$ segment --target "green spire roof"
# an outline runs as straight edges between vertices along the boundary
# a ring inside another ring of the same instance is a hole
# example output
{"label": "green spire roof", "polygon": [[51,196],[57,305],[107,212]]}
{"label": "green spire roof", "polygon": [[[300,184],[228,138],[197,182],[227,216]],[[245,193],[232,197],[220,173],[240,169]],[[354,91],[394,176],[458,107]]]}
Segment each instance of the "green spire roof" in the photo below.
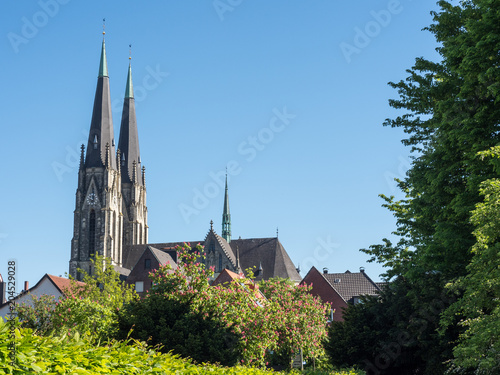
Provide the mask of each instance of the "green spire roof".
{"label": "green spire roof", "polygon": [[225,192],[224,201],[224,205],[222,219],[222,236],[229,244],[231,241],[231,217],[229,207],[228,189],[227,180],[227,173],[226,171]]}
{"label": "green spire roof", "polygon": [[132,73],[131,72],[131,64],[129,64],[129,67],[127,81],[126,87],[125,98],[132,98],[134,97],[133,92]]}
{"label": "green spire roof", "polygon": [[106,57],[105,46],[105,42],[103,38],[101,55],[99,71],[99,76],[97,77],[108,77],[107,62]]}

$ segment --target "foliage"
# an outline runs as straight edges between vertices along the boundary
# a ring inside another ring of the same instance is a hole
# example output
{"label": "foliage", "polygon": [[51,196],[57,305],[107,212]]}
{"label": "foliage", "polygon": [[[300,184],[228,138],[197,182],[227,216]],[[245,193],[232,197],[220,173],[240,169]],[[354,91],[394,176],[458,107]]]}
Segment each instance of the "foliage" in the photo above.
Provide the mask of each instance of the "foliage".
{"label": "foliage", "polygon": [[[197,247],[194,251],[186,244],[184,248],[178,248],[178,255],[182,265],[175,269],[169,264],[163,265],[150,275],[153,286],[143,301],[133,303],[120,316],[120,325],[122,338],[133,325],[132,337],[143,339],[150,338],[150,343],[163,345],[165,350],[170,350],[183,355],[187,354],[195,360],[225,363],[233,363],[235,355],[241,364],[262,367],[268,365],[270,360],[281,362],[288,366],[293,352],[302,347],[306,357],[320,357],[323,352],[321,343],[326,334],[326,317],[325,308],[318,299],[313,298],[304,287],[297,287],[283,280],[273,280],[263,283],[262,287],[268,298],[264,297],[252,280],[243,277],[236,282],[210,287],[209,280],[213,273],[213,269],[206,269],[203,260],[202,247]],[[199,349],[189,348],[186,337],[200,343]],[[220,353],[215,355],[206,351],[212,346],[220,348]],[[204,327],[200,318],[204,320]]]}
{"label": "foliage", "polygon": [[31,295],[31,303],[24,302],[15,305],[13,313],[15,314],[22,323],[23,327],[35,330],[37,334],[46,335],[54,329],[53,318],[56,307],[56,301],[54,296],[48,295],[40,295],[42,296]]}
{"label": "foliage", "polygon": [[309,292],[313,286],[295,286],[290,280],[278,278],[260,281],[260,289],[269,301],[268,311],[270,311],[269,318],[276,322],[274,329],[277,334],[277,343],[274,350],[276,357],[285,359],[280,364],[289,362],[291,357],[301,348],[305,359],[319,358],[324,356],[323,343],[326,337],[326,319],[329,306],[322,303],[318,297],[313,297]]}
{"label": "foliage", "polygon": [[[454,343],[463,329],[471,330],[474,324],[457,325],[458,316],[451,316],[446,327],[439,329],[439,315],[453,303],[452,295],[444,286],[460,278],[466,278],[475,266],[471,249],[475,242],[471,212],[481,200],[480,189],[481,183],[496,176],[493,166],[482,162],[475,154],[497,144],[500,140],[500,83],[499,56],[500,36],[498,29],[500,14],[498,0],[467,0],[454,5],[447,1],[439,1],[440,11],[433,13],[434,23],[427,28],[435,37],[439,45],[437,49],[442,59],[438,62],[417,58],[406,79],[390,84],[400,96],[389,103],[395,109],[405,111],[400,116],[386,120],[384,125],[402,128],[408,136],[401,142],[411,148],[413,154],[411,167],[403,180],[397,182],[404,197],[400,200],[384,196],[384,206],[392,212],[397,220],[396,244],[384,238],[383,243],[363,250],[371,259],[389,268],[385,275],[388,280],[402,280],[393,287],[398,298],[380,300],[382,317],[388,322],[399,318],[395,302],[406,301],[410,308],[399,330],[412,333],[416,322],[426,322],[416,333],[416,340],[406,359],[401,353],[396,360],[390,362],[396,365],[400,359],[406,361],[409,367],[417,363],[419,373],[426,374],[443,373],[447,366],[444,362],[452,357]],[[368,337],[371,341],[397,342],[397,331],[379,336],[377,330],[373,330],[373,335]],[[360,343],[355,350],[363,352],[362,357],[368,357],[373,354]],[[379,366],[380,374],[390,373],[393,369]],[[377,327],[377,323],[366,320],[368,327]],[[356,308],[356,313],[363,314],[364,307]],[[455,349],[455,355],[460,350],[460,346]],[[370,303],[365,312],[369,314]]]}
{"label": "foliage", "polygon": [[218,321],[210,317],[192,311],[192,305],[188,302],[174,300],[165,295],[151,294],[141,301],[135,301],[127,305],[119,314],[120,337],[124,338],[128,336],[144,341],[151,345],[158,346],[161,352],[172,352],[186,358],[190,358],[199,363],[213,362],[226,366],[235,365],[239,354],[238,349],[238,336]]}
{"label": "foliage", "polygon": [[[454,316],[461,316],[460,324],[467,329],[460,336],[460,341],[454,349],[455,358],[453,364],[454,372],[465,372],[470,368],[481,374],[494,374],[500,367],[500,222],[500,179],[491,179],[481,183],[481,193],[484,197],[484,202],[478,203],[472,214],[471,221],[476,228],[474,232],[476,242],[472,249],[473,257],[471,263],[467,266],[468,274],[447,286],[454,290],[463,290],[463,295],[447,311],[443,319],[445,325],[452,324]],[[500,145],[478,154],[482,157],[493,157],[497,171],[500,172],[498,161],[500,157]]]}
{"label": "foliage", "polygon": [[70,287],[64,291],[64,295],[56,302],[51,296],[32,297],[32,302],[21,304],[15,310],[23,327],[34,329],[38,334],[46,335],[52,332],[59,335],[65,334],[71,335],[78,331],[80,335],[90,332],[95,340],[105,340],[115,335],[117,328],[117,314],[124,304],[132,301],[138,298],[132,286],[127,285],[119,279],[119,275],[113,268],[109,260],[98,256],[93,262],[94,275],[90,276],[82,270],[78,270],[84,275],[84,284],[71,280]]}
{"label": "foliage", "polygon": [[161,354],[141,343],[133,340],[121,341],[110,341],[104,346],[96,346],[88,335],[81,336],[77,334],[70,337],[63,335],[59,337],[34,335],[32,329],[16,328],[16,352],[15,365],[11,366],[8,345],[10,341],[10,323],[4,323],[0,318],[0,374],[32,374],[41,373],[74,374],[149,374],[199,374],[203,373],[255,375],[268,373],[267,371],[250,368],[239,367],[227,368],[204,364],[196,365],[188,360],[182,360],[177,356],[170,354]]}

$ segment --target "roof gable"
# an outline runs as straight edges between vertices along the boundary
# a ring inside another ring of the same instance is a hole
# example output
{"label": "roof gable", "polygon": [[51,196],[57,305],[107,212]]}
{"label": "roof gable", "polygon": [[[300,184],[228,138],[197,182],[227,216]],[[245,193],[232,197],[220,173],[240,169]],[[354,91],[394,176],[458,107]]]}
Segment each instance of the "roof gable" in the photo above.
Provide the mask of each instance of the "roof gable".
{"label": "roof gable", "polygon": [[348,271],[344,273],[331,273],[323,274],[323,276],[342,297],[347,301],[351,301],[355,297],[366,295],[376,295],[381,289],[367,276],[365,272],[352,273]]}

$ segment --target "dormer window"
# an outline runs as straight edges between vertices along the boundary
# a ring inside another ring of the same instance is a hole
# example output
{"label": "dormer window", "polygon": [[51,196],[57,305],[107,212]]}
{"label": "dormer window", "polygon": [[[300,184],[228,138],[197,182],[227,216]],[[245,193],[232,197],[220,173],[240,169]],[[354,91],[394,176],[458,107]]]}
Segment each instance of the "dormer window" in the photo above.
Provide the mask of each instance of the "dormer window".
{"label": "dormer window", "polygon": [[122,153],[121,162],[121,166],[125,166],[126,156],[125,158],[125,153]]}
{"label": "dormer window", "polygon": [[97,149],[98,147],[98,140],[97,135],[94,136],[93,145],[94,149]]}

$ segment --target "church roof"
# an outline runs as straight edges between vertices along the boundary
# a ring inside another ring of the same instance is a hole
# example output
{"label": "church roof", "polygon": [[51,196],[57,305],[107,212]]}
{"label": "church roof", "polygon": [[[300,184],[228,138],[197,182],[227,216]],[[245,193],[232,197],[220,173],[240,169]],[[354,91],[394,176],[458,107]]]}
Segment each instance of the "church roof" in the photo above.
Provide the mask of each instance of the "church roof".
{"label": "church roof", "polygon": [[[217,239],[233,264],[236,265],[236,249],[238,246],[240,267],[244,271],[249,268],[253,268],[254,273],[262,266],[262,271],[255,275],[255,280],[268,279],[274,277],[288,278],[294,281],[301,281],[301,277],[280,241],[276,237],[270,238],[239,239],[233,240],[229,244],[223,238],[216,234]],[[176,254],[176,246],[183,246],[184,242],[170,242],[168,243],[162,243],[125,246],[123,252],[123,267],[131,269],[135,266],[147,246],[152,247],[163,252],[167,252],[175,262],[177,261]],[[204,245],[204,241],[192,241],[187,243]]]}
{"label": "church roof", "polygon": [[104,40],[103,39],[99,72],[96,90],[90,129],[87,147],[87,151],[85,161],[85,167],[104,167],[107,158],[111,169],[116,169],[115,152],[114,133],[112,119],[112,109],[110,96],[109,79],[108,75]]}
{"label": "church roof", "polygon": [[238,246],[241,268],[245,270],[250,267],[254,267],[254,272],[262,266],[262,274],[256,275],[256,279],[268,279],[274,277],[288,278],[294,281],[301,281],[301,277],[280,241],[275,237],[271,238],[265,238],[243,239],[232,240],[230,245],[235,254]]}

